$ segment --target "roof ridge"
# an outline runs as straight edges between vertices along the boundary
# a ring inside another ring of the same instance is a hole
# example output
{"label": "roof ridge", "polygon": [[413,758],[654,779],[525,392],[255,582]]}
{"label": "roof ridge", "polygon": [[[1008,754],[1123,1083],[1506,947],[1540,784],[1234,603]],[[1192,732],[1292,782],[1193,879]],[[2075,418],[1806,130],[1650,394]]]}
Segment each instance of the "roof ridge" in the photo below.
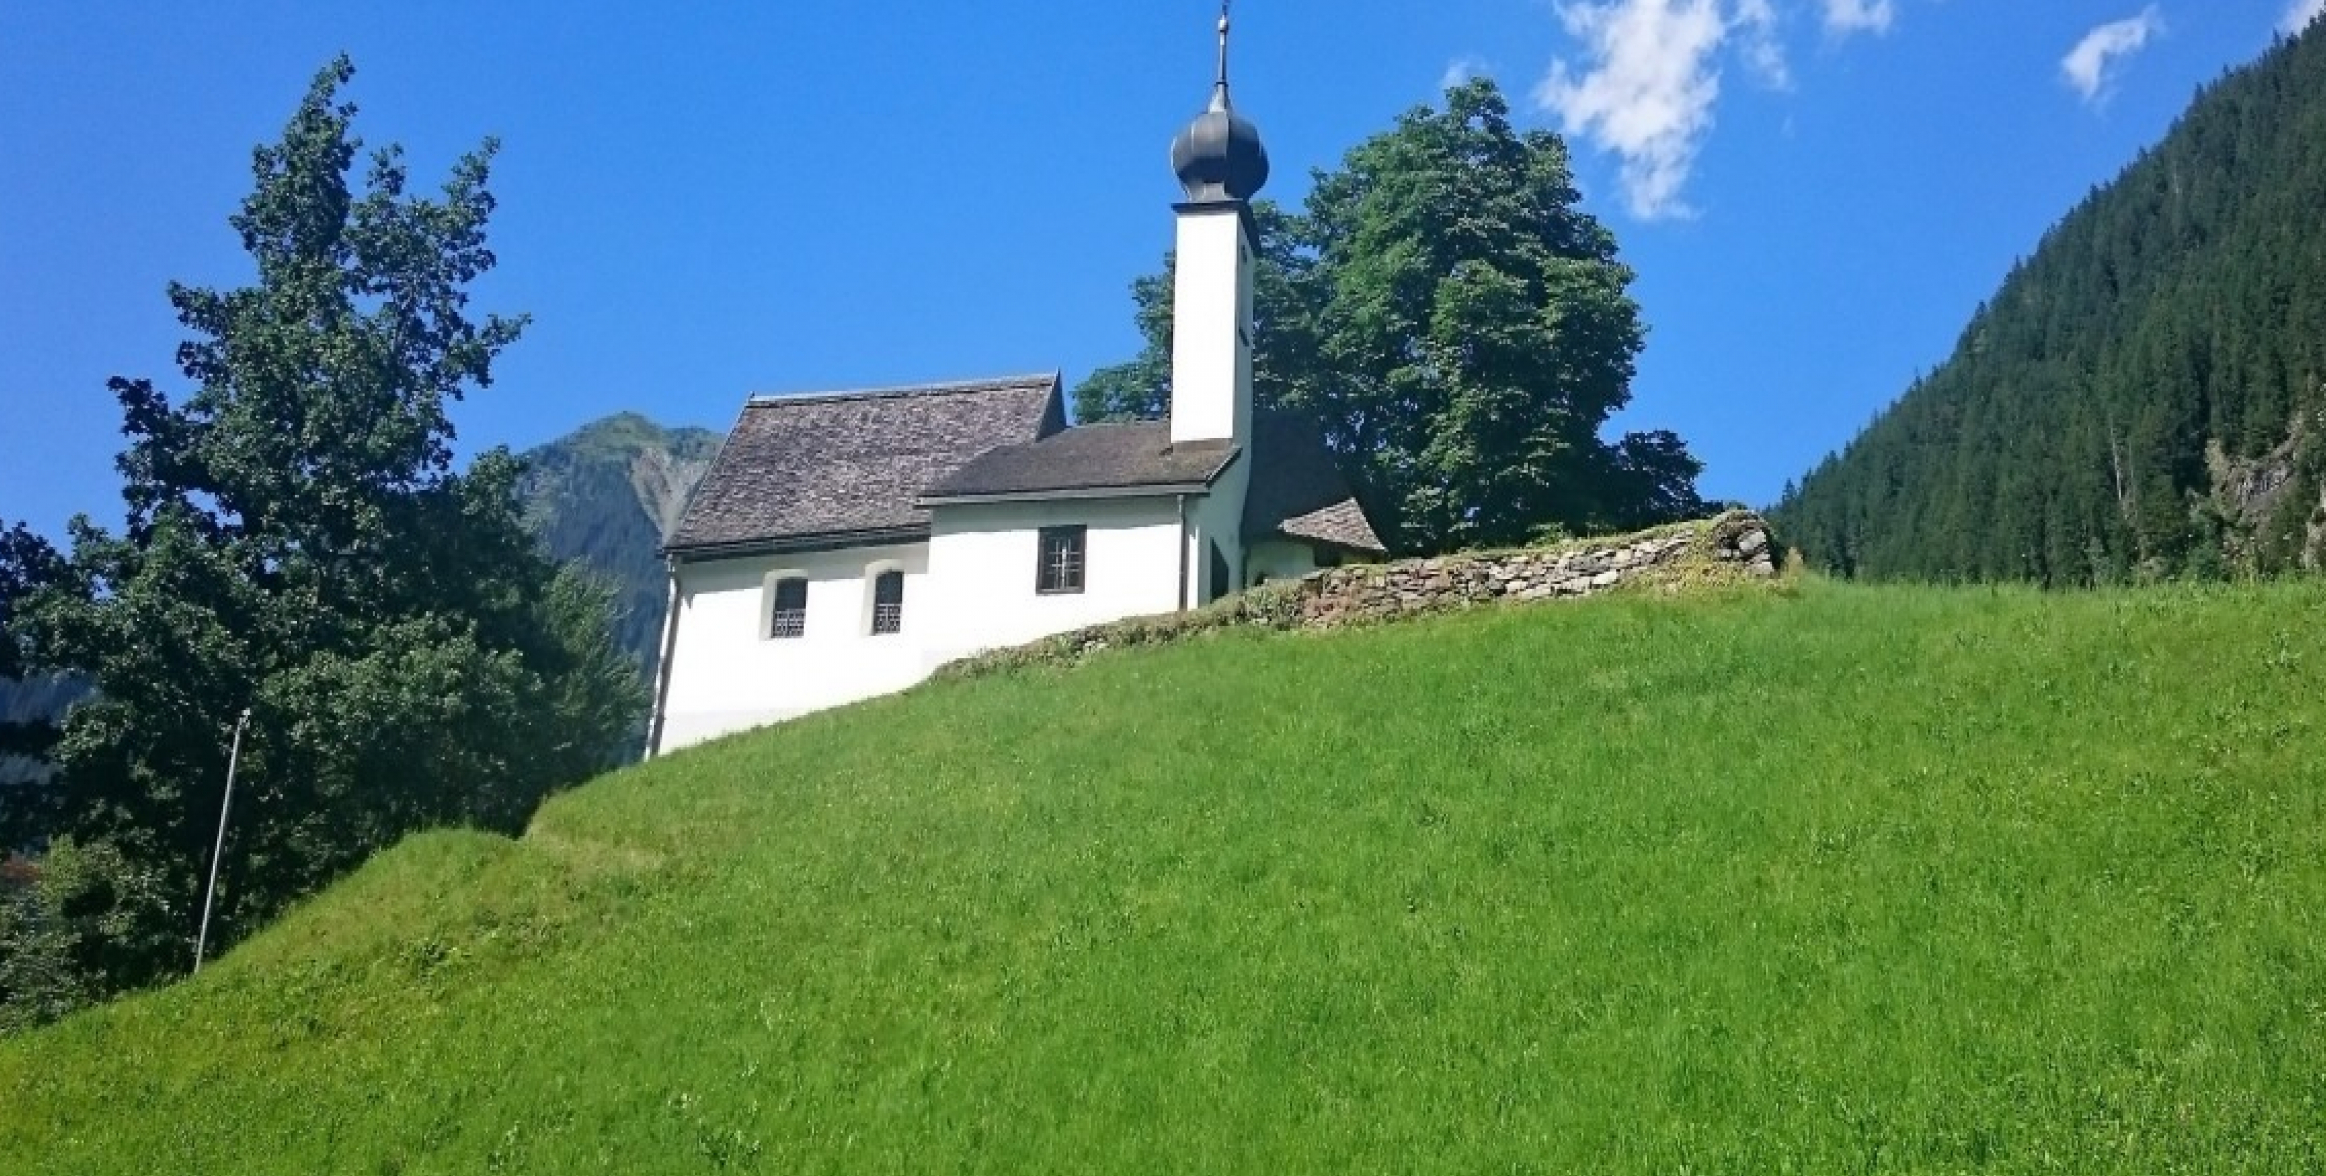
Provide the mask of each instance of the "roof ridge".
{"label": "roof ridge", "polygon": [[1062,371],[1052,370],[994,377],[821,392],[753,393],[748,399],[745,407],[810,404],[840,400],[879,399],[968,393],[1023,387],[1036,384],[1056,385],[1062,382]]}

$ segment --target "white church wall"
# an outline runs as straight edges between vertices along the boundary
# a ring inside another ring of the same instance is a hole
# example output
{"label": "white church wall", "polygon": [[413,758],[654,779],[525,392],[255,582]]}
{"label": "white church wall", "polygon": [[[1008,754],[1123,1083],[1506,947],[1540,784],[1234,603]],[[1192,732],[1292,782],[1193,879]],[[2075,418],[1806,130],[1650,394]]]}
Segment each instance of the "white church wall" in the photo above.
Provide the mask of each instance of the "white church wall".
{"label": "white church wall", "polygon": [[[742,558],[681,565],[677,634],[672,652],[660,750],[667,752],[723,735],[906,688],[954,658],[1128,616],[1170,612],[1178,607],[1180,508],[1175,497],[950,506],[937,509],[930,543]],[[1085,588],[1079,593],[1040,594],[1036,582],[1041,527],[1085,526]],[[893,567],[905,575],[903,622],[897,635],[871,635],[873,582],[879,573]],[[800,637],[770,637],[776,582],[793,576],[807,580],[805,623]],[[1200,498],[1190,500],[1191,519],[1204,508]]]}
{"label": "white church wall", "polygon": [[[933,652],[938,634],[926,543],[754,557],[686,564],[680,570],[679,623],[672,655],[661,748],[667,751],[722,735],[904,688],[925,678],[943,659]],[[775,580],[795,576],[808,580],[803,635],[792,639],[769,636]],[[891,567],[905,573],[900,633],[871,635],[873,580]]]}
{"label": "white church wall", "polygon": [[[1178,607],[1180,521],[1176,497],[981,504],[939,507],[934,513],[930,561],[932,592],[947,656],[959,656],[1124,617],[1169,612]],[[1040,528],[1067,525],[1086,526],[1085,583],[1082,593],[1043,594],[1036,591]]]}
{"label": "white church wall", "polygon": [[[1199,605],[1240,589],[1245,582],[1246,553],[1241,538],[1241,526],[1251,467],[1250,462],[1240,457],[1214,481],[1210,495],[1191,501],[1190,568],[1191,575],[1190,604]],[[1216,542],[1228,566],[1224,583],[1212,584],[1209,557],[1210,546]]]}
{"label": "white church wall", "polygon": [[1316,559],[1314,548],[1308,543],[1277,539],[1254,543],[1248,548],[1242,583],[1247,587],[1268,581],[1297,579],[1316,570],[1321,566]]}

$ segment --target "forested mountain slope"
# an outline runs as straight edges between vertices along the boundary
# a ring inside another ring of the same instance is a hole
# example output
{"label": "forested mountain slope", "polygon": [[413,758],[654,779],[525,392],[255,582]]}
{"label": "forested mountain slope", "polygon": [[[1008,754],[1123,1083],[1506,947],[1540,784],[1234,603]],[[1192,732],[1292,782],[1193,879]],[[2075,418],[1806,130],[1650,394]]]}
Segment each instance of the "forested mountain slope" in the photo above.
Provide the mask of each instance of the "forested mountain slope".
{"label": "forested mountain slope", "polygon": [[664,609],[667,584],[658,552],[663,535],[674,522],[721,441],[721,434],[700,428],[664,428],[635,413],[622,413],[584,426],[571,435],[524,453],[529,518],[551,554],[562,561],[579,561],[616,586],[617,638],[651,676]]}
{"label": "forested mountain slope", "polygon": [[2062,584],[2315,566],[2326,540],[2326,196],[2326,31],[2316,27],[2204,90],[2165,139],[2067,216],[1975,315],[1948,362],[1912,387],[1839,454],[1827,457],[1773,512],[1773,522],[1816,563],[1847,574],[1880,578],[2019,579]]}

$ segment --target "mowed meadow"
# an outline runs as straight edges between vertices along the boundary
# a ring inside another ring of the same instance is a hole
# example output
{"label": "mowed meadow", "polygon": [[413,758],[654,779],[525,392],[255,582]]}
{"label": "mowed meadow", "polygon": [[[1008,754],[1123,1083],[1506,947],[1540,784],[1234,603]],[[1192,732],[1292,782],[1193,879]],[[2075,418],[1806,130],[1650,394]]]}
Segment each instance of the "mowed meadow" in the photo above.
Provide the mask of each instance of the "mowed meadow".
{"label": "mowed meadow", "polygon": [[450,831],[413,838],[189,981],[0,1044],[0,1171],[26,1173],[1348,1172],[2319,1172],[2326,1153],[2326,583],[2097,592],[1855,587],[1808,581],[1774,589],[1503,608],[1329,636],[1234,634],[910,692],[621,772],[551,802],[520,841]]}

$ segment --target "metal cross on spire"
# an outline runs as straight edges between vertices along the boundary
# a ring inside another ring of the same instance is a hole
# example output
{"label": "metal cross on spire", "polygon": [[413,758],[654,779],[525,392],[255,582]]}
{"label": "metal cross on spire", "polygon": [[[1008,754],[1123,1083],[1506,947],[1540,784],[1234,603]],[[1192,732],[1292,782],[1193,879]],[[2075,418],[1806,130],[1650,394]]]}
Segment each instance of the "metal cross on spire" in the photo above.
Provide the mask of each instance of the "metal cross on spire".
{"label": "metal cross on spire", "polygon": [[1228,91],[1228,5],[1234,0],[1219,0],[1219,93],[1225,96]]}

